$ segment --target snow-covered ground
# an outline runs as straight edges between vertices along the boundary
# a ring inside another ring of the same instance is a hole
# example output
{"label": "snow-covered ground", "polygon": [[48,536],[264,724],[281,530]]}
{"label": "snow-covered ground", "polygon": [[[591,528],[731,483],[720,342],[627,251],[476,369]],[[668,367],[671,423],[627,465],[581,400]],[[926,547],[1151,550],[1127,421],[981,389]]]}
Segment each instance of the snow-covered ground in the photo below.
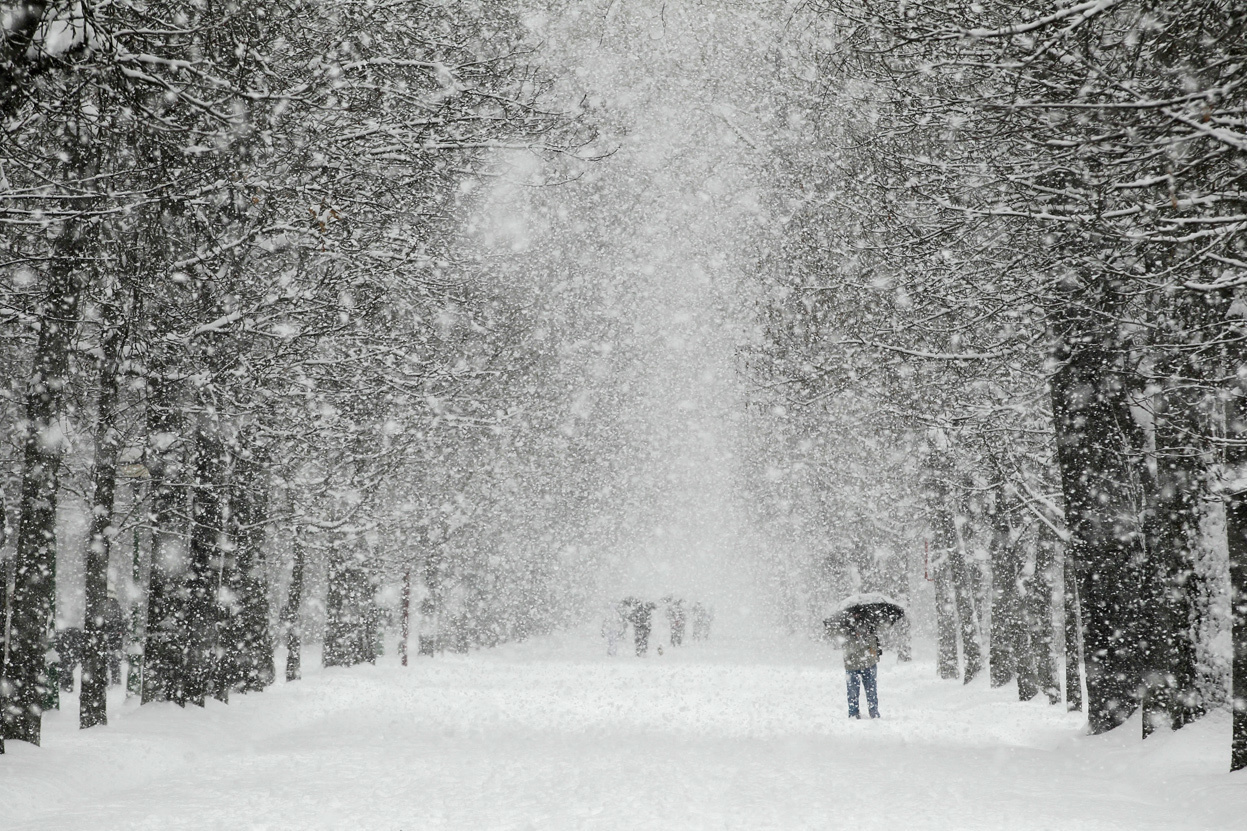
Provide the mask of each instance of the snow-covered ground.
{"label": "snow-covered ground", "polygon": [[78,732],[75,699],[46,719],[43,749],[14,742],[0,759],[0,829],[561,829],[1061,829],[1247,829],[1247,772],[1227,775],[1229,718],[1221,713],[1176,733],[1139,741],[1137,722],[1105,737],[1084,737],[1079,717],[1040,702],[1017,703],[1009,690],[938,681],[928,660],[900,665],[887,655],[880,673],[881,721],[847,721],[838,652],[799,640],[698,643],[660,656],[605,658],[598,641],[567,635],[464,656],[423,658],[402,669],[391,653],[375,667],[310,671],[304,680],[198,710],[113,700],[109,727]]}

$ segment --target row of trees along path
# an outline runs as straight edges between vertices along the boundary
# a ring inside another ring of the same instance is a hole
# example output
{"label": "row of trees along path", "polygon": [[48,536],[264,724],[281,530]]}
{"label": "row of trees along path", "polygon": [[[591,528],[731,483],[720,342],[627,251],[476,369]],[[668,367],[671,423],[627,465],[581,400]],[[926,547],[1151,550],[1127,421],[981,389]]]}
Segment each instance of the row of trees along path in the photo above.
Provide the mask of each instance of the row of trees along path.
{"label": "row of trees along path", "polygon": [[[970,680],[988,663],[994,685],[1017,681],[1020,695],[1062,699],[1052,620],[1063,615],[1066,699],[1080,708],[1084,669],[1090,730],[1111,731],[1141,708],[1143,733],[1184,724],[1226,704],[1233,713],[1232,769],[1247,767],[1247,535],[1244,478],[1247,245],[1247,10],[1233,2],[905,3],[819,1],[809,24],[776,61],[783,75],[782,119],[801,128],[774,134],[774,205],[785,224],[759,271],[758,321],[766,335],[747,350],[761,393],[759,431],[792,437],[786,463],[813,484],[804,493],[777,477],[770,504],[804,503],[865,552],[880,544],[913,551],[927,537],[937,600],[940,673]],[[829,569],[861,568],[886,590],[890,572],[845,550],[831,554]],[[862,513],[860,492],[912,509],[918,523]],[[848,463],[821,474],[810,448],[832,448]],[[988,655],[982,656],[978,627],[991,619]],[[1221,632],[1234,644],[1232,657],[1215,649]],[[913,458],[921,459],[921,477],[908,475]]]}
{"label": "row of trees along path", "polygon": [[[1247,12],[1228,0],[928,3],[820,1],[746,10],[802,23],[780,27],[754,117],[762,141],[724,113],[718,116],[761,157],[764,208],[778,218],[749,278],[758,326],[739,352],[760,399],[747,415],[757,521],[788,539],[833,537],[832,549],[782,566],[793,602],[858,581],[868,589],[905,588],[906,568],[861,553],[930,541],[942,675],[972,679],[987,667],[992,683],[1084,707],[1093,732],[1113,730],[1142,708],[1142,731],[1180,726],[1227,702],[1233,713],[1232,768],[1247,767],[1247,416],[1244,411],[1247,133]],[[501,516],[453,496],[500,475],[496,413],[508,383],[530,391],[549,351],[514,337],[532,319],[461,276],[473,269],[449,241],[465,195],[500,147],[566,150],[583,134],[541,105],[545,79],[527,64],[512,9],[504,2],[269,6],[26,2],[6,18],[0,63],[3,289],[5,416],[20,450],[14,555],[2,584],[11,618],[3,667],[3,736],[38,743],[41,713],[54,689],[45,656],[55,617],[56,516],[74,424],[90,421],[90,501],[82,726],[104,722],[102,611],[110,553],[124,525],[149,532],[134,575],[148,586],[141,616],[143,699],[192,703],[264,686],[273,675],[265,527],[280,525],[294,566],[282,620],[296,622],[310,563],[323,561],[330,579],[326,660],[349,663],[368,651],[357,639],[378,570],[377,540],[415,538],[428,552],[417,566],[433,614],[451,590],[453,542]],[[484,606],[508,573],[518,602],[472,623],[476,643],[532,632],[553,565],[490,561],[472,590]],[[505,446],[569,459],[539,416]],[[1209,651],[1219,625],[1231,630],[1232,660]],[[291,624],[288,676],[298,676],[298,628]],[[991,616],[985,656],[978,623]],[[589,462],[564,478],[593,477]]]}
{"label": "row of trees along path", "polygon": [[[289,677],[298,675],[298,618],[307,562],[329,562],[331,613],[360,625],[384,563],[374,551],[398,531],[386,517],[411,515],[393,494],[422,467],[445,463],[446,447],[461,448],[465,422],[487,435],[499,393],[491,363],[507,350],[506,333],[487,326],[491,299],[473,291],[451,242],[466,183],[487,172],[497,147],[556,157],[586,139],[568,116],[542,108],[548,82],[528,64],[521,27],[507,3],[186,4],[177,2],[82,4],[31,1],[6,10],[0,54],[0,258],[6,279],[0,295],[6,437],[21,449],[13,476],[4,482],[17,520],[0,596],[8,615],[0,681],[0,739],[39,743],[42,711],[56,703],[55,663],[48,660],[55,620],[58,507],[66,484],[86,491],[91,509],[85,555],[85,643],[80,719],[83,727],[106,723],[106,637],[103,627],[110,557],[134,528],[134,581],[147,583],[146,602],[134,608],[142,700],[197,704],[266,686],[274,675],[268,604],[273,555],[265,529],[292,544],[295,567],[284,617],[291,629]],[[417,529],[434,550],[460,522],[452,504]],[[87,472],[66,468],[67,453],[90,447]],[[360,660],[366,649],[326,649],[326,659]],[[429,583],[438,583],[438,559],[430,555]]]}

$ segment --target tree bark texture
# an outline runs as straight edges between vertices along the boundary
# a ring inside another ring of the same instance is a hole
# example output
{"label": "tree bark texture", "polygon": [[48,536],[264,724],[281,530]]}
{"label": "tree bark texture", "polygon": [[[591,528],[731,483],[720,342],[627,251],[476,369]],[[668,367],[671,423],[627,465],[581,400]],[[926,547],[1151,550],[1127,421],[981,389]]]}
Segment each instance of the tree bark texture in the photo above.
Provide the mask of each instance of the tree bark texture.
{"label": "tree bark texture", "polygon": [[1019,626],[1017,589],[1018,569],[1011,538],[1012,530],[1003,496],[998,492],[991,517],[992,535],[990,552],[992,573],[991,586],[991,613],[989,655],[989,678],[991,687],[1001,687],[1011,682],[1015,677],[1017,661],[1016,647]]}
{"label": "tree bark texture", "polygon": [[399,647],[401,666],[408,666],[408,647],[410,628],[411,573],[409,568],[404,574],[401,598],[401,637]]}
{"label": "tree bark texture", "polygon": [[952,586],[954,590],[964,664],[963,682],[969,684],[982,670],[982,650],[979,641],[979,628],[973,586],[964,550],[956,547],[949,555],[949,564],[952,574]]}
{"label": "tree bark texture", "polygon": [[373,587],[365,570],[352,552],[337,548],[330,554],[326,611],[326,630],[323,653],[323,665],[328,666],[349,666],[368,661],[375,661],[375,646],[372,635]]}
{"label": "tree bark texture", "polygon": [[1196,692],[1197,662],[1194,633],[1197,629],[1195,560],[1199,539],[1200,496],[1204,479],[1203,462],[1190,437],[1200,434],[1195,415],[1199,393],[1191,383],[1171,377],[1154,399],[1156,473],[1148,479],[1148,502],[1144,526],[1147,551],[1143,585],[1148,613],[1142,648],[1144,688],[1142,730],[1145,738],[1159,725],[1175,729],[1193,721],[1202,709]]}
{"label": "tree bark texture", "polygon": [[1232,656],[1231,667],[1231,772],[1247,768],[1247,488],[1243,487],[1242,480],[1247,471],[1247,392],[1243,369],[1247,364],[1238,355],[1232,355],[1231,367],[1238,379],[1227,407],[1226,444],[1225,462],[1232,485],[1224,494],[1230,587]]}
{"label": "tree bark texture", "polygon": [[285,678],[287,682],[298,680],[301,676],[301,641],[300,612],[302,601],[306,553],[302,536],[302,529],[298,525],[293,530],[292,546],[293,561],[291,579],[286,603],[282,616],[287,632],[287,655]]}
{"label": "tree bark texture", "polygon": [[936,611],[938,644],[937,666],[940,677],[944,679],[954,679],[959,677],[959,667],[957,645],[957,624],[955,600],[951,569],[944,563],[936,567],[935,574]]}
{"label": "tree bark texture", "polygon": [[1232,710],[1231,771],[1247,768],[1247,491],[1241,490],[1226,495],[1226,527],[1229,550],[1229,566],[1231,586],[1232,634],[1233,645],[1231,694]]}
{"label": "tree bark texture", "polygon": [[184,419],[178,393],[178,382],[166,376],[162,368],[149,369],[146,412],[148,439],[146,466],[150,475],[151,560],[145,640],[142,703],[170,700],[184,706],[185,633],[184,586],[187,568],[185,525],[186,508]]}
{"label": "tree bark texture", "polygon": [[1065,698],[1068,711],[1081,711],[1083,707],[1082,682],[1082,632],[1076,571],[1076,567],[1067,547],[1063,559],[1064,652],[1065,660]]}
{"label": "tree bark texture", "polygon": [[210,412],[199,416],[195,437],[191,513],[190,553],[186,583],[185,628],[187,638],[185,679],[186,701],[202,707],[209,693],[225,701],[228,692],[218,682],[220,661],[233,659],[217,655],[219,625],[221,616],[217,600],[225,567],[225,521],[223,507],[227,497],[226,490],[227,456],[220,426]]}
{"label": "tree bark texture", "polygon": [[22,472],[16,547],[7,662],[0,672],[0,731],[8,738],[40,744],[41,718],[48,694],[53,692],[46,659],[54,623],[56,576],[56,521],[60,465],[65,443],[60,431],[64,392],[68,380],[68,356],[77,316],[80,287],[78,253],[84,243],[76,226],[71,225],[62,232],[51,264],[48,291],[38,313],[39,330],[25,405]]}
{"label": "tree bark texture", "polygon": [[[9,609],[9,584],[10,562],[8,558],[0,558],[0,682],[3,678],[3,668],[7,662]],[[0,499],[0,547],[4,544],[3,534],[4,516],[4,508],[2,499]],[[5,752],[4,740],[6,732],[3,728],[3,720],[0,718],[0,755]]]}
{"label": "tree bark texture", "polygon": [[1050,380],[1058,459],[1071,539],[1069,551],[1075,564],[1081,606],[1090,730],[1097,735],[1122,724],[1138,706],[1141,682],[1140,639],[1144,631],[1141,574],[1142,550],[1136,501],[1131,489],[1139,478],[1130,453],[1136,428],[1131,418],[1122,374],[1114,368],[1118,355],[1093,339],[1067,338],[1062,364]]}
{"label": "tree bark texture", "polygon": [[226,571],[232,600],[224,610],[226,618],[222,633],[222,651],[233,658],[229,665],[233,671],[227,680],[231,688],[244,692],[262,690],[273,682],[275,675],[272,639],[269,626],[268,583],[265,574],[264,544],[268,513],[268,466],[263,450],[250,441],[244,441],[236,454],[230,484],[230,522],[234,547],[232,568]]}
{"label": "tree bark texture", "polygon": [[117,403],[124,336],[119,310],[112,304],[107,304],[99,368],[99,392],[93,466],[93,492],[91,521],[85,558],[85,612],[80,703],[80,728],[86,728],[107,723],[106,700],[108,681],[109,633],[105,626],[105,605],[107,601],[107,577],[114,513],[118,458],[121,436],[117,428]]}
{"label": "tree bark texture", "polygon": [[1025,577],[1023,559],[1024,551],[1016,536],[1009,500],[1002,487],[995,494],[994,508],[991,517],[993,534],[991,544],[992,570],[992,604],[990,662],[991,686],[1002,686],[1016,679],[1019,700],[1031,700],[1038,692],[1032,648],[1027,600],[1031,581]]}
{"label": "tree bark texture", "polygon": [[1036,548],[1035,570],[1026,599],[1030,637],[1034,659],[1037,687],[1048,696],[1049,703],[1054,705],[1061,702],[1061,688],[1055,660],[1053,610],[1056,562],[1059,555],[1059,542],[1053,530],[1045,523],[1040,523]]}
{"label": "tree bark texture", "polygon": [[962,656],[964,660],[964,682],[969,683],[983,669],[972,587],[964,554],[963,535],[957,525],[958,518],[952,503],[953,488],[943,479],[933,480],[928,483],[928,499],[936,549],[943,560],[936,569],[936,599],[939,646],[938,667],[941,678],[957,678],[957,639],[960,635]]}

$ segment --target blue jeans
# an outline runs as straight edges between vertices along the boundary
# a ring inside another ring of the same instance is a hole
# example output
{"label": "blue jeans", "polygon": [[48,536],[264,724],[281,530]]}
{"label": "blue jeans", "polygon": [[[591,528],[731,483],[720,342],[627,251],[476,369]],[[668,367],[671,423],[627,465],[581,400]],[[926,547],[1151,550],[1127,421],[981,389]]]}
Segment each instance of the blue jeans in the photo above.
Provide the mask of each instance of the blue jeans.
{"label": "blue jeans", "polygon": [[869,712],[871,718],[878,718],[879,714],[877,690],[877,664],[862,670],[846,670],[846,683],[849,714],[849,718],[859,718],[859,680],[865,689]]}

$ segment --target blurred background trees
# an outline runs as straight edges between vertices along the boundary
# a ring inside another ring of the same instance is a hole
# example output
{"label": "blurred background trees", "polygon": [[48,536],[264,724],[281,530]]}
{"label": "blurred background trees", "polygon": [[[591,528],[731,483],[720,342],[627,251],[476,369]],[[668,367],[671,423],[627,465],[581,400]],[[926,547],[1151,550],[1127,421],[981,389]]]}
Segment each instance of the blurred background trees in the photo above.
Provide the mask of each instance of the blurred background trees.
{"label": "blurred background trees", "polygon": [[[8,521],[2,734],[37,743],[41,709],[56,705],[54,629],[83,622],[81,725],[104,723],[110,593],[127,607],[134,692],[183,704],[262,688],[275,677],[274,648],[287,646],[286,677],[298,678],[302,645],[323,631],[326,664],[374,661],[387,614],[419,612],[438,625],[437,645],[460,650],[549,630],[583,614],[609,550],[706,545],[705,507],[746,516],[787,630],[810,631],[828,604],[855,590],[895,593],[935,621],[938,673],[1084,705],[1093,731],[1113,730],[1141,708],[1144,735],[1247,697],[1247,588],[1242,426],[1245,251],[1244,11],[1228,0],[926,4],[869,2],[699,3],[691,10],[609,4],[588,17],[566,2],[190,4],[23,2],[7,13],[0,57],[0,380]],[[1234,708],[1234,767],[1247,766],[1247,707]],[[661,111],[669,125],[633,134],[632,118]],[[592,52],[594,80],[557,76]],[[726,352],[732,379],[690,354]],[[81,558],[57,549],[78,516]],[[69,582],[84,587],[80,608],[57,609]],[[57,575],[58,562],[83,562],[83,574]],[[600,164],[563,163],[578,148]]]}

